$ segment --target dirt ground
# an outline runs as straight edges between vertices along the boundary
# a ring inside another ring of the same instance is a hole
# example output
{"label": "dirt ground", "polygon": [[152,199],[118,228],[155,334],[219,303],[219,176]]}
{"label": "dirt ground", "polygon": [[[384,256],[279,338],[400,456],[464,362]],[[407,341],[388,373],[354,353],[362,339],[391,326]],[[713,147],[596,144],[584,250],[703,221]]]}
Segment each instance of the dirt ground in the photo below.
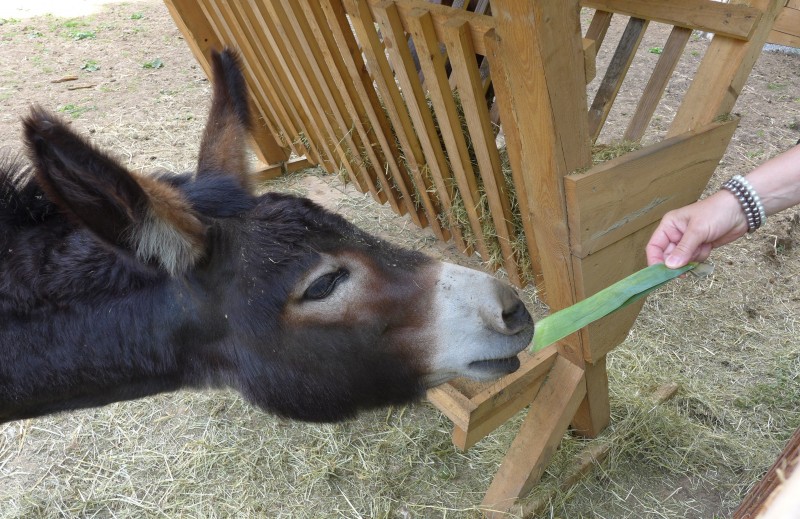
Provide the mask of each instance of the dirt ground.
{"label": "dirt ground", "polygon": [[[475,510],[519,424],[520,416],[465,454],[450,444],[449,422],[428,403],[371,413],[345,425],[317,426],[281,421],[252,409],[232,393],[172,394],[66,415],[0,425],[0,518],[68,517],[477,517]],[[613,423],[598,441],[610,445],[608,458],[572,489],[555,493],[542,517],[727,517],[769,466],[800,421],[800,342],[796,339],[800,309],[799,211],[792,209],[770,219],[764,229],[712,254],[716,270],[708,280],[680,280],[651,296],[628,339],[608,357]],[[209,101],[210,86],[161,2],[149,0],[126,2],[75,2],[55,14],[40,2],[5,2],[0,13],[0,146],[20,150],[20,119],[34,102],[58,113],[134,169],[192,170]],[[743,174],[800,139],[800,54],[762,53],[734,110],[743,121],[709,186],[708,193],[733,174]],[[317,169],[265,184],[265,188],[309,195],[363,227],[396,242],[465,264],[478,265],[411,224]],[[664,28],[649,30],[601,141],[619,138],[640,90],[666,36]],[[644,142],[663,135],[709,41],[697,35],[692,38]],[[534,494],[541,495],[555,487],[585,442],[568,436]],[[650,399],[655,389],[673,381],[681,387],[675,399],[656,407]],[[531,288],[523,293],[538,316],[544,312]],[[615,23],[608,40],[620,33],[622,25]]]}

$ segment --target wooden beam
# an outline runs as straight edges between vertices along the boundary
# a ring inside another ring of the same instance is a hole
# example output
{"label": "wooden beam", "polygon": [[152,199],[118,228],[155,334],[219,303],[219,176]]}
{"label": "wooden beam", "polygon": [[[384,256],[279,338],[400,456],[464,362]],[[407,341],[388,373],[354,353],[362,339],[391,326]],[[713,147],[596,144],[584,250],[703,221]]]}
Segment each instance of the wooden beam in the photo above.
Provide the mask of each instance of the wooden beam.
{"label": "wooden beam", "polygon": [[541,477],[586,393],[586,387],[583,370],[564,358],[559,356],[531,406],[519,433],[508,450],[498,471],[493,480],[481,506],[487,517],[494,518],[507,517],[507,512],[514,504],[519,497],[525,495]]}
{"label": "wooden beam", "polygon": [[800,0],[793,0],[783,9],[776,20],[772,30],[768,37],[767,42],[770,43],[800,48]]}
{"label": "wooden beam", "polygon": [[608,116],[644,34],[649,21],[639,18],[630,18],[625,29],[590,108],[588,113],[590,138],[593,142],[597,139]]}
{"label": "wooden beam", "polygon": [[698,131],[671,138],[627,154],[599,165],[585,173],[570,175],[564,178],[569,217],[570,238],[573,254],[582,258],[661,218],[666,211],[695,201],[716,167],[738,123],[738,118],[722,123],[714,123]]}
{"label": "wooden beam", "polygon": [[[764,476],[748,493],[733,515],[733,519],[752,519],[759,517],[774,519],[791,517],[795,517],[800,505],[798,501],[800,494],[800,471],[797,466],[800,461],[800,428],[798,428],[789,440],[777,459]],[[785,494],[787,498],[794,500],[793,508],[785,509],[785,512],[792,512],[785,515],[777,514],[769,515],[765,514],[769,509],[770,501],[777,498],[781,494]]]}
{"label": "wooden beam", "polygon": [[581,0],[581,6],[605,11],[609,11],[634,17],[716,34],[729,37],[746,40],[750,38],[761,17],[761,12],[758,8],[740,4],[716,2],[712,0],[671,0],[667,2],[648,0]]}
{"label": "wooden beam", "polygon": [[670,137],[703,127],[719,117],[730,113],[761,51],[776,18],[786,3],[786,0],[751,0],[750,4],[764,13],[748,42],[722,37],[715,37],[706,52],[667,134]]}
{"label": "wooden beam", "polygon": [[628,125],[623,138],[629,141],[639,141],[645,132],[663,94],[675,68],[691,35],[692,30],[675,26],[672,30],[641,97],[637,105],[636,110]]}

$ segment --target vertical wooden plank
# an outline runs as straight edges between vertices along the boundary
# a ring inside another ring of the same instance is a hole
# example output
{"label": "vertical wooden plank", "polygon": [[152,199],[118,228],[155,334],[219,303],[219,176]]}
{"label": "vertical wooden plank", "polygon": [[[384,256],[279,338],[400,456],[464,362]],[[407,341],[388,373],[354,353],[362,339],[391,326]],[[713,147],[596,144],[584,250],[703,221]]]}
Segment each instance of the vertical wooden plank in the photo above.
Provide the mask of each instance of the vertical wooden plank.
{"label": "vertical wooden plank", "polygon": [[[239,14],[239,20],[247,20],[251,38],[256,44],[263,57],[262,62],[266,65],[266,69],[272,79],[272,84],[281,99],[285,100],[285,104],[292,119],[293,125],[298,133],[294,137],[305,147],[316,163],[323,167],[327,172],[335,172],[335,165],[331,153],[324,141],[319,142],[316,136],[320,132],[308,115],[303,93],[297,86],[292,76],[288,75],[282,57],[275,46],[275,40],[272,27],[268,25],[259,11],[254,9],[252,1],[234,2],[235,9]],[[301,139],[300,132],[305,135],[306,139]]]}
{"label": "vertical wooden plank", "polygon": [[275,108],[282,109],[283,102],[276,102],[276,97],[270,97],[275,93],[270,91],[270,83],[263,74],[260,57],[254,50],[248,34],[241,25],[235,14],[231,12],[227,3],[223,3],[220,7],[225,11],[224,15],[218,11],[219,15],[226,17],[226,24],[221,24],[209,16],[206,20],[216,25],[217,31],[225,31],[226,38],[233,42],[233,46],[238,49],[244,60],[246,71],[245,75],[250,89],[255,95],[259,95],[258,104],[264,112],[269,112],[269,117],[274,121],[273,126],[278,131],[282,132],[284,140],[289,141],[288,145],[296,154],[303,155],[307,153],[306,149],[294,143],[290,142],[292,133],[287,133],[287,129],[283,124],[279,112]]}
{"label": "vertical wooden plank", "polygon": [[[164,0],[168,10],[194,55],[208,77],[211,78],[211,69],[208,58],[212,49],[220,50],[222,45],[208,21],[198,10],[195,2],[184,0]],[[277,164],[289,158],[289,151],[279,141],[262,120],[256,120],[253,125],[251,136],[254,144],[253,148],[260,161],[269,164]],[[265,118],[261,107],[254,104],[256,109],[251,112],[261,118]]]}
{"label": "vertical wooden plank", "polygon": [[[388,114],[405,155],[406,161],[409,165],[419,198],[425,209],[431,228],[440,239],[447,240],[451,235],[440,224],[438,217],[440,213],[439,205],[430,195],[433,186],[425,174],[428,169],[437,167],[437,164],[427,164],[419,139],[416,134],[404,101],[385,55],[383,46],[376,31],[371,11],[366,0],[347,0],[344,5],[350,17],[350,22],[360,43],[369,68],[383,99],[383,107]],[[440,199],[448,193],[436,190]]]}
{"label": "vertical wooden plank", "polygon": [[691,35],[693,30],[675,26],[672,30],[641,97],[639,101],[635,112],[624,134],[624,140],[636,141],[640,140],[646,130],[674,70]]}
{"label": "vertical wooden plank", "polygon": [[483,91],[480,73],[475,58],[475,52],[466,22],[454,19],[444,24],[445,41],[453,68],[453,72],[451,77],[455,77],[457,86],[479,168],[492,218],[503,258],[503,263],[510,281],[517,286],[522,285],[515,253],[512,246],[517,237],[513,227],[513,218],[500,160]]}
{"label": "vertical wooden plank", "polygon": [[[434,31],[432,17],[428,11],[416,8],[407,19],[410,33],[418,53],[421,70],[425,76],[429,94],[437,119],[455,180],[463,200],[471,230],[476,239],[476,245],[481,255],[488,254],[488,249],[483,235],[481,220],[483,216],[479,203],[480,198],[477,183],[465,138],[461,130],[461,125],[456,104],[451,91],[445,67],[445,57],[442,53]],[[452,207],[444,207],[449,216],[452,211]],[[451,227],[458,227],[458,223],[451,219]],[[453,196],[452,187],[446,186],[451,197]]]}
{"label": "vertical wooden plank", "polygon": [[730,113],[758,57],[776,19],[787,0],[751,0],[750,6],[760,10],[764,13],[748,42],[717,36],[713,39],[708,48],[668,132],[668,137],[678,135],[713,122],[716,118]]}
{"label": "vertical wooden plank", "polygon": [[286,66],[287,72],[297,84],[302,85],[301,93],[310,119],[314,120],[320,132],[314,137],[326,142],[338,160],[337,166],[345,170],[350,181],[363,193],[369,189],[367,182],[350,160],[351,152],[349,137],[349,129],[338,128],[333,118],[334,108],[330,106],[317,76],[314,72],[313,59],[299,49],[299,44],[292,30],[291,23],[284,8],[278,5],[279,0],[272,0],[261,3],[259,7],[273,28],[278,51]]}
{"label": "vertical wooden plank", "polygon": [[[576,91],[568,85],[577,83],[584,90],[583,75],[574,72],[582,69],[582,58],[575,63],[568,59],[562,60],[553,59],[559,49],[575,47],[579,55],[582,44],[577,24],[578,0],[544,0],[534,3],[505,0],[494,0],[492,4],[499,38],[499,58],[515,66],[506,68],[510,96],[497,98],[503,112],[509,114],[504,122],[509,153],[518,156],[527,197],[529,213],[522,216],[532,222],[544,280],[543,297],[553,311],[569,306],[575,302],[574,283],[570,257],[563,177],[568,173],[567,149],[575,149],[575,142],[570,147],[562,146],[562,141],[579,139],[579,134],[587,135],[585,93],[577,94],[567,103],[566,99],[550,97],[551,90]],[[562,31],[550,39],[543,38],[537,22],[543,23],[543,9],[559,12],[562,18],[564,10],[574,11],[576,27],[571,31]],[[555,116],[556,108],[571,103],[580,111],[583,130],[572,131],[568,125],[560,126]],[[571,361],[581,364],[583,355],[578,337],[574,334],[563,341]],[[590,162],[588,148],[582,161],[570,156],[569,165],[579,162],[584,165]],[[569,82],[560,84],[555,80],[570,76]],[[573,67],[571,75],[561,68]],[[517,132],[516,136],[509,138],[510,132]],[[560,70],[549,75],[552,68]],[[492,70],[496,77],[499,70]]]}
{"label": "vertical wooden plank", "polygon": [[[576,302],[576,281],[570,254],[565,195],[563,179],[567,173],[589,165],[591,161],[583,68],[582,42],[580,32],[578,0],[540,0],[536,2],[516,2],[512,0],[493,0],[492,7],[500,40],[501,58],[515,65],[507,69],[511,98],[501,102],[509,102],[513,119],[505,123],[507,127],[516,128],[520,138],[507,140],[509,146],[519,142],[521,162],[525,167],[524,180],[530,213],[524,217],[532,219],[544,280],[544,298],[553,312]],[[560,353],[579,366],[584,365],[584,346],[580,334],[573,334],[559,342]],[[570,417],[577,430],[593,430],[594,413],[585,411],[595,404],[590,400],[580,413]]]}
{"label": "vertical wooden plank", "polygon": [[[331,49],[338,54],[344,68],[343,77],[346,88],[353,88],[355,94],[352,99],[359,101],[371,126],[371,130],[381,150],[385,161],[384,166],[389,172],[403,195],[405,203],[409,206],[409,212],[416,215],[416,219],[423,227],[430,224],[427,218],[430,202],[427,192],[419,197],[421,207],[417,207],[413,194],[414,184],[406,167],[402,165],[401,154],[393,137],[390,124],[374,89],[373,80],[368,74],[362,58],[362,53],[355,40],[348,21],[340,1],[324,0],[320,2],[309,2],[313,9],[318,9],[321,13],[317,12],[320,25],[324,28],[323,17],[327,24],[328,34],[336,45],[331,44]],[[409,164],[415,164],[412,157]]]}
{"label": "vertical wooden plank", "polygon": [[276,127],[282,133],[283,138],[297,155],[305,155],[316,164],[319,160],[315,150],[310,150],[297,141],[299,132],[289,111],[287,98],[279,92],[276,84],[275,77],[269,66],[267,53],[263,49],[249,18],[243,17],[237,3],[225,3],[233,24],[236,24],[242,41],[239,45],[247,54],[246,59],[249,67],[253,72],[255,80],[263,90],[264,102],[271,111]]}
{"label": "vertical wooden plank", "polygon": [[[256,20],[257,24],[264,28],[263,36],[272,60],[288,93],[294,98],[295,105],[307,131],[306,137],[322,154],[323,159],[322,163],[328,172],[337,172],[339,167],[345,163],[346,154],[339,144],[318,99],[308,83],[300,66],[290,58],[291,54],[286,45],[286,39],[276,19],[269,11],[267,7],[268,2],[250,0],[242,3],[245,11]],[[355,175],[351,168],[347,173],[350,178],[355,181]]]}
{"label": "vertical wooden plank", "polygon": [[321,53],[314,44],[316,40],[312,36],[304,15],[298,10],[296,1],[288,3],[284,0],[277,0],[268,4],[282,31],[282,35],[286,37],[290,54],[304,71],[306,79],[318,101],[330,126],[330,130],[344,153],[345,168],[355,176],[355,184],[361,192],[369,191],[373,198],[381,204],[387,201],[395,212],[404,213],[388,183],[382,190],[375,174],[365,167],[361,158],[361,152],[367,145],[362,143],[357,133],[354,133],[353,122],[347,113],[337,89],[331,88],[332,84],[330,66],[322,66]]}
{"label": "vertical wooden plank", "polygon": [[[531,198],[528,194],[524,174],[525,169],[522,162],[520,137],[513,125],[514,118],[510,103],[506,101],[494,103],[498,109],[499,119],[504,129],[504,135],[506,142],[506,150],[511,168],[512,178],[515,188],[527,248],[531,263],[531,270],[535,277],[536,285],[541,285],[543,281],[541,261],[535,239],[535,231],[533,227],[533,219],[527,216],[532,213],[529,205]],[[492,73],[493,88],[498,99],[509,100],[511,96],[508,80],[509,73],[506,62],[500,58],[499,40],[494,30],[489,30],[484,39],[487,52],[486,58]],[[506,121],[511,127],[505,132]]]}
{"label": "vertical wooden plank", "polygon": [[589,128],[592,142],[596,140],[600,133],[628,70],[648,24],[647,20],[631,17],[608,67],[606,73],[589,110]]}
{"label": "vertical wooden plank", "polygon": [[382,189],[395,199],[401,207],[396,211],[400,214],[408,213],[415,224],[421,227],[427,226],[427,221],[424,217],[424,213],[418,212],[409,190],[411,183],[392,181],[392,177],[388,177],[389,166],[387,159],[379,155],[380,149],[368,129],[368,117],[353,84],[349,80],[342,54],[348,51],[347,47],[340,50],[333,38],[330,30],[325,23],[324,16],[318,3],[307,0],[301,0],[297,6],[302,11],[310,30],[317,42],[317,47],[321,53],[317,58],[319,62],[328,64],[330,73],[329,80],[331,89],[338,89],[341,102],[340,110],[351,122],[359,138],[363,151],[370,163],[373,173],[378,180]]}

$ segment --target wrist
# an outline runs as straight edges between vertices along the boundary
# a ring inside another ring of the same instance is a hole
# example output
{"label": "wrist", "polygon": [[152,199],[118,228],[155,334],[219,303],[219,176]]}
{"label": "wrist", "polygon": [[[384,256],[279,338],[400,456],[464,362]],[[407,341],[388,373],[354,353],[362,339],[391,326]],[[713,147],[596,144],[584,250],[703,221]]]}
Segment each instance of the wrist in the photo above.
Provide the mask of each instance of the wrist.
{"label": "wrist", "polygon": [[736,175],[723,184],[721,189],[730,192],[738,203],[740,209],[744,217],[748,232],[753,232],[762,226],[766,220],[766,211],[762,202],[758,194],[751,184],[744,177]]}

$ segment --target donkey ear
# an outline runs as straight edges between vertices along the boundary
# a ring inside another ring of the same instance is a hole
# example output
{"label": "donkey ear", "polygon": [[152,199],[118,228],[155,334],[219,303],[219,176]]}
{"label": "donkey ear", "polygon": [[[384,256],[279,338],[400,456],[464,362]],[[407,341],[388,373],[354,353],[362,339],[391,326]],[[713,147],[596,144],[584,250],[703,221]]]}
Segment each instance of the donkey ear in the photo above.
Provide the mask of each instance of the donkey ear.
{"label": "donkey ear", "polygon": [[87,228],[104,241],[133,253],[142,261],[147,262],[155,260],[172,275],[176,275],[192,266],[204,253],[205,228],[178,191],[166,183],[148,177],[136,176],[106,154],[98,150],[71,130],[55,116],[35,106],[23,121],[24,137],[37,180],[47,196],[78,224]]}
{"label": "donkey ear", "polygon": [[251,124],[247,87],[241,69],[241,61],[237,52],[231,49],[227,49],[220,53],[212,50],[211,61],[213,72],[213,89],[212,104],[200,148],[198,166],[198,175],[209,174],[226,174],[236,176],[244,188],[250,189],[250,181],[247,175],[246,140]]}

